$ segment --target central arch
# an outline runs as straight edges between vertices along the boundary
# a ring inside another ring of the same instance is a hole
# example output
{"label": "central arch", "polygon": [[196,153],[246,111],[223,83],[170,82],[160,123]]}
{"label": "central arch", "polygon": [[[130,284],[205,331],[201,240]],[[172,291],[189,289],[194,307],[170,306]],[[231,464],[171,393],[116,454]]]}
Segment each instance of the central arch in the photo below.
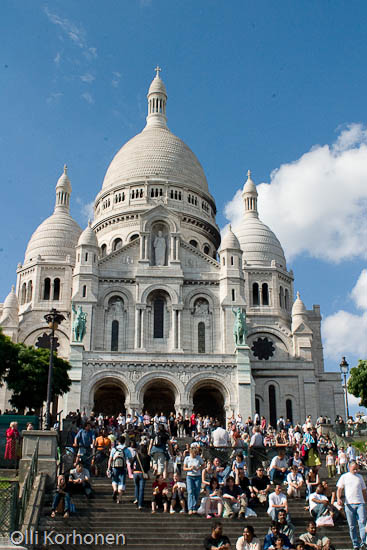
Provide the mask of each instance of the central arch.
{"label": "central arch", "polygon": [[143,411],[147,410],[150,415],[163,412],[167,417],[171,412],[175,412],[175,401],[176,399],[175,392],[171,384],[165,380],[159,379],[151,382],[144,388],[143,405]]}
{"label": "central arch", "polygon": [[193,411],[197,414],[204,416],[208,415],[210,417],[217,418],[225,426],[225,417],[224,404],[225,402],[223,394],[218,388],[208,382],[207,384],[202,385],[193,392]]}
{"label": "central arch", "polygon": [[118,382],[112,379],[108,379],[104,381],[102,380],[99,384],[95,386],[93,398],[93,410],[97,416],[100,414],[111,416],[118,416],[119,412],[125,413],[125,399],[126,397],[124,389]]}

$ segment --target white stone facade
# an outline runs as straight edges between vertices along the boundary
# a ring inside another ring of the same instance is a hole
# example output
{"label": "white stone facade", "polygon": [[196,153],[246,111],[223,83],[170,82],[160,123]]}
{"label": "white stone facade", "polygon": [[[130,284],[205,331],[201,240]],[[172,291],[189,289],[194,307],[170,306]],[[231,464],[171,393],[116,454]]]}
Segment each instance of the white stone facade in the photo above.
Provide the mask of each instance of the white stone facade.
{"label": "white stone facade", "polygon": [[[190,149],[167,129],[166,116],[167,93],[158,73],[149,89],[147,124],[143,131],[121,148],[109,166],[100,192],[96,197],[93,223],[82,232],[69,213],[71,187],[66,168],[57,184],[55,212],[34,232],[27,248],[24,264],[18,266],[16,290],[11,292],[0,309],[0,325],[13,340],[35,345],[47,330],[43,316],[54,306],[67,317],[57,331],[58,353],[72,362],[72,389],[64,398],[63,411],[82,409],[88,411],[116,413],[125,408],[132,411],[144,408],[209,413],[224,417],[238,412],[247,417],[256,409],[272,421],[281,414],[296,421],[323,413],[332,417],[343,411],[343,396],[338,373],[324,373],[319,306],[307,311],[299,295],[293,304],[293,272],[288,270],[282,247],[275,235],[258,217],[257,192],[250,173],[243,190],[244,216],[240,226],[229,230],[222,241],[216,221],[216,207],[201,165]],[[86,335],[81,343],[71,341],[72,304],[87,313]],[[235,349],[233,334],[234,315],[232,310],[239,307],[246,312],[247,344]],[[7,406],[8,394],[4,388],[0,393],[0,409]]]}

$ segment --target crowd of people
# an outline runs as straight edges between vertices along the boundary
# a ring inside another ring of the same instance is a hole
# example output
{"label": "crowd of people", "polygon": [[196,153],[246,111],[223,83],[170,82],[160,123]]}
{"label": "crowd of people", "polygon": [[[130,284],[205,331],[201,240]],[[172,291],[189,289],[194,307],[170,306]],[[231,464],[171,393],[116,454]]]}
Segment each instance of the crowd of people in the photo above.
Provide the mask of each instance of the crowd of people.
{"label": "crowd of people", "polygon": [[[257,516],[257,510],[264,508],[269,516],[269,532],[263,541],[259,541],[252,525],[246,524],[242,535],[236,543],[236,549],[253,550],[287,548],[326,550],[332,549],[330,538],[317,536],[318,526],[330,526],[347,519],[354,548],[362,550],[366,542],[366,485],[358,472],[360,468],[366,468],[366,457],[363,453],[357,457],[353,446],[337,447],[330,437],[323,435],[320,426],[326,423],[322,416],[314,424],[310,415],[302,425],[295,425],[280,416],[275,427],[269,426],[265,418],[257,415],[244,421],[239,415],[229,418],[225,429],[216,418],[198,415],[148,414],[106,416],[101,414],[88,417],[78,412],[70,415],[72,426],[67,437],[64,459],[65,474],[59,477],[57,490],[52,510],[54,517],[62,499],[66,518],[72,511],[72,495],[76,492],[84,492],[87,498],[93,498],[93,475],[106,476],[111,479],[113,500],[118,504],[122,504],[128,478],[132,478],[135,489],[135,504],[139,510],[145,510],[145,501],[149,499],[152,515],[162,510],[166,514],[200,514],[214,521],[211,534],[204,542],[204,548],[231,548],[219,518],[241,518],[245,520]],[[303,533],[296,535],[289,509],[289,500],[305,498],[304,507],[309,511],[310,520]],[[249,475],[249,454],[259,454],[256,470]],[[324,454],[329,479],[321,479],[320,472]],[[153,475],[152,493],[145,495],[146,480]],[[336,491],[330,488],[329,483],[336,475],[340,475]],[[190,441],[181,445],[182,436]],[[266,454],[274,456],[267,463]]]}

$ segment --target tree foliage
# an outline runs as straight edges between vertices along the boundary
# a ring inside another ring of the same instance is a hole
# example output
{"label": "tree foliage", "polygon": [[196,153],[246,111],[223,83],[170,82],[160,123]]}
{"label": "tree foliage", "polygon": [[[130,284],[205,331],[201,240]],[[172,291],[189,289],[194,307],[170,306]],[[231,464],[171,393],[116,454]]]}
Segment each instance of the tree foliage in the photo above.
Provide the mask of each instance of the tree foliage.
{"label": "tree foliage", "polygon": [[359,360],[358,366],[351,369],[350,377],[348,381],[348,391],[353,395],[360,398],[361,400],[359,404],[361,406],[367,407],[367,360]]}
{"label": "tree foliage", "polygon": [[4,335],[0,326],[0,385],[7,371],[17,365],[17,356],[18,352],[17,347],[11,340],[10,338]]}
{"label": "tree foliage", "polygon": [[[47,398],[47,388],[49,364],[50,350],[41,348],[28,347],[23,344],[14,344],[0,333],[0,355],[2,363],[0,373],[12,393],[10,401],[13,406],[20,410],[25,408],[36,409],[40,408]],[[53,371],[53,380],[52,387],[54,395],[61,395],[65,393],[70,389],[71,381],[68,375],[71,365],[66,361],[60,358],[54,354]]]}

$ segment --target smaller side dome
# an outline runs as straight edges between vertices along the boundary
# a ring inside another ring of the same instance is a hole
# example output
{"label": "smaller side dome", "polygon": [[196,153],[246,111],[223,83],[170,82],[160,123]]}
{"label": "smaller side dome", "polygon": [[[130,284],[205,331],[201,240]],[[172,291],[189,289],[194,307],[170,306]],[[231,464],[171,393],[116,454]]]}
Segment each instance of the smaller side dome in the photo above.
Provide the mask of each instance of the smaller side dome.
{"label": "smaller side dome", "polygon": [[3,309],[8,308],[6,309],[11,309],[18,310],[19,308],[18,298],[17,298],[14,285],[13,284],[10,292],[6,298],[3,305]]}
{"label": "smaller side dome", "polygon": [[3,305],[2,316],[1,314],[0,323],[4,326],[18,326],[18,317],[19,305],[17,297],[15,293],[15,289],[13,284],[11,291],[6,298]]}
{"label": "smaller side dome", "polygon": [[307,311],[304,302],[301,300],[300,295],[300,294],[297,290],[297,296],[292,308],[292,316],[295,315],[306,315],[307,313]]}
{"label": "smaller side dome", "polygon": [[86,228],[81,234],[78,241],[78,245],[76,246],[82,246],[82,245],[86,246],[97,247],[98,249],[98,242],[95,234],[91,226],[90,222],[89,222],[87,227]]}
{"label": "smaller side dome", "polygon": [[231,225],[229,225],[229,228],[224,237],[221,244],[221,250],[230,249],[240,249],[240,244],[238,239],[234,233],[233,233]]}

